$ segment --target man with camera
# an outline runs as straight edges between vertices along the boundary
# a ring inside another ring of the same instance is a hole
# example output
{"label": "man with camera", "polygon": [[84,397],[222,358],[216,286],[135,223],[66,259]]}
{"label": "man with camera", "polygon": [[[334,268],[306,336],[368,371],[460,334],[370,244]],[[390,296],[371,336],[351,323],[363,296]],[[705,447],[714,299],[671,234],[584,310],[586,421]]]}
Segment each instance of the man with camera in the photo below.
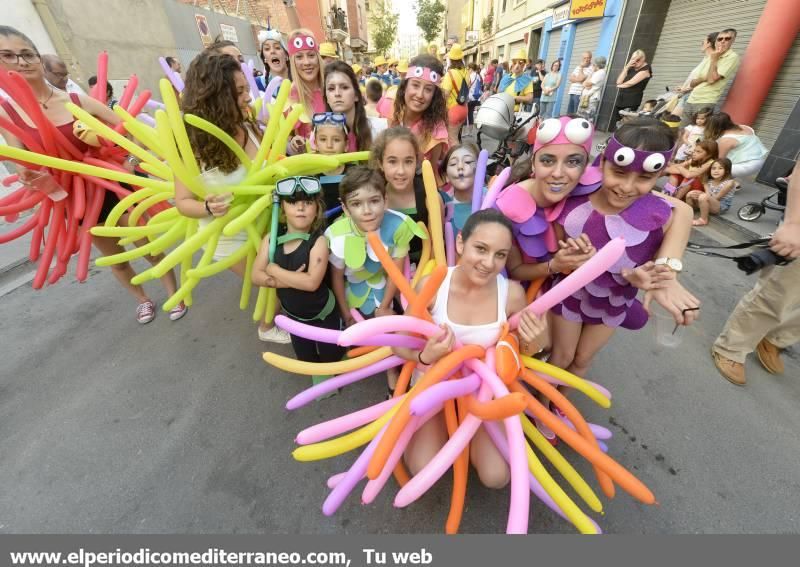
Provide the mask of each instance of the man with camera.
{"label": "man with camera", "polygon": [[[754,351],[763,367],[772,374],[783,374],[784,364],[781,358],[781,350],[794,344],[800,340],[800,262],[793,261],[784,265],[771,265],[762,269],[754,288],[740,300],[711,349],[712,358],[716,367],[725,379],[736,385],[744,386],[746,382],[744,363],[747,355]],[[782,260],[800,258],[800,168],[796,164],[789,185],[784,221],[777,230],[770,241],[770,250]]]}

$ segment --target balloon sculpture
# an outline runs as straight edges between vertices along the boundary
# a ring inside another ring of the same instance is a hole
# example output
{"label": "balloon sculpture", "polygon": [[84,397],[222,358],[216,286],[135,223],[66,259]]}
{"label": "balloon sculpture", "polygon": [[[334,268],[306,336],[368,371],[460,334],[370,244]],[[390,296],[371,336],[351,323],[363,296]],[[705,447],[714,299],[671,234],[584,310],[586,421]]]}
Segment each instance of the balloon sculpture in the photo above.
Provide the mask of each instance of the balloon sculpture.
{"label": "balloon sculpture", "polygon": [[[367,444],[348,471],[329,478],[330,493],[322,507],[326,516],[334,513],[363,477],[369,479],[362,494],[363,503],[372,503],[393,473],[401,487],[393,502],[403,508],[418,499],[452,466],[454,479],[450,511],[445,527],[447,533],[457,533],[466,495],[470,441],[482,424],[510,466],[511,480],[507,533],[527,533],[530,492],[583,533],[600,533],[600,527],[584,513],[548,473],[534,449],[550,461],[593,512],[602,512],[602,503],[588,484],[533,424],[530,417],[538,418],[568,445],[591,462],[603,494],[612,499],[616,484],[643,503],[654,504],[654,494],[637,478],[606,454],[602,440],[612,437],[607,428],[587,423],[578,410],[554,387],[561,384],[578,390],[602,407],[610,408],[610,394],[601,386],[534,358],[519,355],[513,335],[505,334],[493,348],[457,344],[455,350],[428,368],[411,390],[407,389],[416,364],[392,355],[391,346],[421,349],[426,338],[440,334],[441,329],[431,322],[427,307],[447,273],[443,257],[442,231],[432,224],[431,241],[420,265],[431,274],[418,294],[395,266],[376,234],[367,235],[370,247],[407,302],[409,315],[381,317],[359,322],[343,331],[319,329],[278,315],[276,324],[296,336],[354,347],[345,361],[323,364],[302,362],[269,352],[263,354],[264,361],[285,371],[307,375],[337,375],[300,393],[286,403],[289,410],[300,408],[322,395],[388,369],[403,366],[392,399],[313,426],[300,432],[295,440],[301,445],[292,455],[300,462],[330,458]],[[620,237],[608,243],[594,257],[526,307],[539,316],[612,266],[624,251],[624,242]],[[438,412],[443,410],[450,439],[433,459],[411,479],[400,460],[414,432]],[[566,415],[566,420],[555,415],[533,395],[529,387],[547,397]],[[422,164],[427,189],[435,188],[430,163]],[[423,263],[433,246],[436,267]],[[520,314],[509,318],[509,331],[516,328]],[[499,190],[492,187],[484,204],[489,205]],[[430,218],[436,218],[437,204],[429,201]]]}
{"label": "balloon sculpture", "polygon": [[[167,311],[182,301],[192,305],[192,291],[202,279],[220,273],[246,258],[246,268],[239,308],[247,308],[252,287],[250,273],[261,241],[267,230],[275,180],[290,175],[309,175],[331,170],[344,163],[368,160],[368,152],[358,152],[333,156],[307,154],[285,157],[286,142],[301,110],[297,108],[286,116],[278,110],[271,113],[257,155],[250,159],[232,137],[210,122],[191,114],[181,115],[174,89],[168,79],[162,79],[159,86],[165,105],[155,111],[155,129],[138,121],[118,106],[114,109],[123,119],[123,125],[136,139],[140,147],[74,105],[67,105],[70,111],[100,135],[116,143],[142,160],[141,166],[151,177],[140,178],[96,162],[79,163],[40,153],[0,146],[0,155],[19,161],[83,175],[104,186],[110,186],[107,180],[135,183],[145,187],[133,193],[125,192],[102,226],[91,228],[91,235],[119,238],[123,246],[146,238],[148,242],[131,250],[97,259],[97,265],[107,266],[151,255],[158,255],[175,246],[159,263],[137,275],[131,283],[138,284],[161,277],[174,267],[180,265],[180,288],[162,306]],[[209,189],[204,183],[186,131],[185,123],[215,136],[234,152],[248,173],[240,184],[227,187],[213,187],[217,191],[234,193],[234,199],[228,212],[200,229],[197,220],[182,216],[177,209],[171,207],[152,216],[145,223],[143,217],[148,209],[174,198],[174,181],[179,180],[202,200]],[[222,260],[212,261],[220,235],[233,236],[244,231],[248,237],[237,250]],[[256,321],[275,312],[276,300],[275,289],[260,288],[253,317]],[[283,109],[289,94],[292,83],[283,80],[272,109]],[[128,226],[116,226],[123,214],[129,211]],[[195,265],[193,255],[204,247],[203,254]],[[252,113],[259,114],[261,99],[257,99]]]}
{"label": "balloon sculpture", "polygon": [[[0,147],[0,153],[35,171],[40,170],[39,182],[30,182],[0,200],[0,216],[12,223],[21,212],[32,211],[31,217],[20,226],[0,236],[0,245],[32,232],[29,258],[38,264],[33,283],[34,290],[42,288],[45,282],[55,284],[66,272],[69,261],[74,255],[78,255],[77,280],[86,281],[91,248],[89,229],[97,223],[107,190],[125,198],[132,193],[116,182],[125,182],[135,189],[146,185],[164,187],[128,173],[119,166],[128,152],[151,162],[156,161],[140,148],[119,134],[123,129],[103,128],[107,135],[99,136],[93,125],[98,121],[74,104],[70,107],[78,120],[73,127],[74,134],[87,145],[80,149],[48,120],[29,85],[19,73],[2,71],[0,75],[0,86],[17,104],[35,125],[38,137],[5,119],[0,119],[0,125],[16,137],[31,151],[22,153],[14,148]],[[139,114],[150,98],[150,91],[145,90],[134,100],[138,79],[132,74],[117,106],[119,114],[130,118]],[[103,52],[98,57],[98,81],[91,94],[105,104],[108,61],[107,53]],[[4,185],[9,186],[20,179],[18,175],[12,175],[3,180]],[[153,168],[167,174],[164,164],[154,163]],[[96,176],[97,170],[114,172],[113,176]],[[57,163],[68,164],[69,167],[56,167]],[[57,261],[51,272],[51,265],[55,257]]]}

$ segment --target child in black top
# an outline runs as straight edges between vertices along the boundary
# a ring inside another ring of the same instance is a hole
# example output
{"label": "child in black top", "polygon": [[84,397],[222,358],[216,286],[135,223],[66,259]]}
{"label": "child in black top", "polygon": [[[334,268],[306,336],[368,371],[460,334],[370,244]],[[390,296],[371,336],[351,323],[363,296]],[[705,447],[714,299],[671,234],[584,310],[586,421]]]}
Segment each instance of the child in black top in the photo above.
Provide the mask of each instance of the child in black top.
{"label": "child in black top", "polygon": [[[342,321],[333,293],[325,281],[329,252],[327,239],[323,234],[324,226],[324,203],[319,180],[313,177],[288,177],[278,181],[275,190],[280,200],[281,211],[286,223],[286,231],[279,231],[273,262],[269,257],[271,235],[265,236],[251,272],[253,283],[260,286],[276,288],[282,309],[287,316],[297,321],[327,329],[342,330]],[[292,344],[298,360],[309,362],[333,362],[342,360],[345,350],[337,345],[315,341],[291,335]],[[313,383],[318,384],[330,376],[313,376]]]}

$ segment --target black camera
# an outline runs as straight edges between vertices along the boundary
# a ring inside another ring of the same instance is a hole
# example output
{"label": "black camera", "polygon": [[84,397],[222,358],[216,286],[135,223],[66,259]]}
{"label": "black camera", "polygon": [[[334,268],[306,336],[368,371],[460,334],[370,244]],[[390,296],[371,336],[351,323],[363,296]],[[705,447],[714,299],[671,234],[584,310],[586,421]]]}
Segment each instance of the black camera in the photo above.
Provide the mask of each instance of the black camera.
{"label": "black camera", "polygon": [[739,269],[750,275],[766,267],[773,265],[784,265],[789,263],[791,259],[778,255],[768,248],[763,248],[756,250],[749,255],[736,258],[735,260]]}
{"label": "black camera", "polygon": [[[700,255],[723,258],[733,260],[739,269],[750,275],[768,266],[777,265],[781,266],[790,263],[792,259],[778,255],[767,247],[771,238],[767,237],[727,246],[702,245],[691,242],[687,243],[687,250]],[[754,252],[744,256],[732,256],[708,250],[708,249],[739,250],[754,247]]]}

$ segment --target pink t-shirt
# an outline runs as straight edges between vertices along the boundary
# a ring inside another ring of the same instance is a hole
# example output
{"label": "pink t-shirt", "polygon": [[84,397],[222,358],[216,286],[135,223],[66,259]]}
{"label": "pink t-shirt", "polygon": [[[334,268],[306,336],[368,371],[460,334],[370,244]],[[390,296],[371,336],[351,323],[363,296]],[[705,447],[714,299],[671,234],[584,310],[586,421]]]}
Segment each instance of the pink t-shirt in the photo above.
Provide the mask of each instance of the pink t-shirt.
{"label": "pink t-shirt", "polygon": [[[448,147],[448,131],[444,121],[437,123],[434,127],[426,144],[421,149],[423,155],[423,159],[430,159],[431,152],[437,145],[444,144],[442,156]],[[410,129],[417,138],[421,145],[423,144],[423,138],[422,131],[423,123],[421,119],[411,125]],[[439,164],[431,164],[435,170]]]}
{"label": "pink t-shirt", "polygon": [[[309,139],[312,130],[311,125],[311,119],[314,114],[324,112],[326,109],[322,91],[320,88],[312,92],[312,107],[309,115],[309,109],[305,109],[305,111],[295,126],[295,134],[304,137],[302,138]],[[300,103],[300,98],[296,86],[292,86],[290,94],[290,103]]]}

